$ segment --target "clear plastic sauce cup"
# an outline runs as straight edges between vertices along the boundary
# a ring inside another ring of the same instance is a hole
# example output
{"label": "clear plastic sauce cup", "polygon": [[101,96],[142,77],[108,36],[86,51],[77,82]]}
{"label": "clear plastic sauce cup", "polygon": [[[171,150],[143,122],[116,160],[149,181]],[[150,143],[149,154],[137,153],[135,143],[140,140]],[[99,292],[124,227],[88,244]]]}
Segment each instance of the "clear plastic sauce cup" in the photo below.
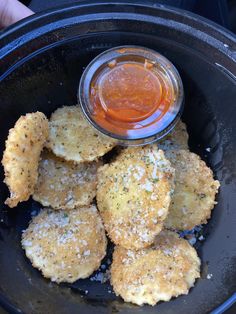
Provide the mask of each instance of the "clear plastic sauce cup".
{"label": "clear plastic sauce cup", "polygon": [[142,145],[162,138],[172,130],[182,114],[184,102],[184,96],[183,85],[179,73],[171,62],[163,56],[155,51],[147,48],[135,46],[124,46],[110,49],[97,56],[87,67],[83,73],[80,82],[78,94],[78,98],[85,116],[94,127],[104,134],[113,138],[117,139],[118,143],[124,145]]}

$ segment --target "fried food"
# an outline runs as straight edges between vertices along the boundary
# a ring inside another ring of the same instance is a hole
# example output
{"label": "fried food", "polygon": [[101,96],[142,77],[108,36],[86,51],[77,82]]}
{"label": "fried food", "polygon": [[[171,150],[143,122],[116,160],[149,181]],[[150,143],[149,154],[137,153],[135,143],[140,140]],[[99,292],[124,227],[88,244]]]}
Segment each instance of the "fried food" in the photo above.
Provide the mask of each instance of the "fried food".
{"label": "fried food", "polygon": [[92,274],[99,267],[102,260],[106,253],[107,242],[103,225],[100,217],[95,206],[91,206],[72,210],[67,212],[62,210],[54,211],[50,209],[45,209],[40,212],[38,216],[34,217],[29,226],[22,236],[22,246],[25,250],[26,255],[31,261],[33,266],[39,269],[45,277],[50,279],[58,283],[63,282],[73,282],[81,278],[86,278]]}
{"label": "fried food", "polygon": [[65,107],[57,109],[52,115],[49,126],[50,126],[49,138],[46,146],[56,155],[70,161],[74,161],[78,163],[86,161],[91,161],[96,160],[108,152],[116,145],[116,141],[100,133],[87,122],[83,116],[79,106],[65,106]]}
{"label": "fried food", "polygon": [[159,150],[155,144],[141,147],[128,148],[122,151],[118,158],[110,164],[106,164],[98,170],[98,183],[97,200],[98,208],[103,219],[106,231],[113,242],[126,248],[135,249],[139,249],[148,246],[153,242],[156,235],[162,230],[163,222],[167,215],[170,202],[170,196],[172,185],[174,171],[169,162],[165,157],[163,151]]}
{"label": "fried food", "polygon": [[214,180],[212,171],[198,155],[185,150],[180,150],[178,151],[166,151],[166,158],[168,158],[175,169],[175,188],[167,218],[165,221],[165,227],[170,229],[183,230],[190,230],[196,225],[207,223],[207,219],[209,219],[211,215],[211,211],[216,203],[215,201],[215,197],[220,185],[218,180]]}
{"label": "fried food", "polygon": [[117,296],[119,295],[127,302],[131,302],[140,305],[146,304],[154,305],[160,301],[168,301],[173,297],[183,294],[188,294],[190,288],[194,285],[195,279],[200,277],[200,261],[194,248],[185,240],[180,238],[174,232],[166,231],[162,231],[157,237],[154,244],[151,247],[137,251],[128,250],[118,245],[113,254],[113,260],[111,268],[111,283]]}
{"label": "fried food", "polygon": [[188,150],[188,142],[189,136],[187,131],[186,124],[181,121],[179,121],[171,133],[168,134],[164,139],[159,142],[158,143],[158,147],[164,151],[169,150],[175,150],[184,149]]}
{"label": "fried food", "polygon": [[81,119],[82,111],[81,113],[80,105],[76,105],[74,106],[66,106],[59,108],[52,113],[50,118],[50,122],[60,122],[58,121],[64,122],[68,122],[68,121],[72,122],[76,122]]}
{"label": "fried food", "polygon": [[10,207],[15,207],[20,202],[28,200],[34,189],[38,176],[38,172],[37,172],[40,155],[44,144],[48,136],[48,121],[45,115],[39,111],[34,113],[30,113],[20,117],[13,128],[9,130],[8,138],[6,141],[6,147],[3,155],[2,164],[4,168],[5,176],[4,182],[6,183],[10,191],[10,197],[4,202]]}
{"label": "fried food", "polygon": [[41,160],[39,164],[39,175],[33,196],[33,199],[39,202],[44,206],[49,206],[55,209],[72,209],[79,206],[89,205],[96,195],[97,181],[97,168],[103,164],[100,162],[82,163],[78,164],[68,161],[66,161],[45,150],[41,156]]}

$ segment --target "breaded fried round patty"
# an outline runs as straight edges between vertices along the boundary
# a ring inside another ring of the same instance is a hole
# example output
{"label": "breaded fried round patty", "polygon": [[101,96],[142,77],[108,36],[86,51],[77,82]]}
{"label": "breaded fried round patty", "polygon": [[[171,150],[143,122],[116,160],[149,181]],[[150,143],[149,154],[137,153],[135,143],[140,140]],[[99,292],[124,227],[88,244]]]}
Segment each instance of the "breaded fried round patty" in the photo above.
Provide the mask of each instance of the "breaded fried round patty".
{"label": "breaded fried round patty", "polygon": [[161,148],[164,152],[167,150],[186,149],[187,151],[188,147],[188,141],[189,137],[185,123],[184,123],[181,121],[179,121],[173,130],[165,137],[159,143],[158,141],[158,146],[160,150]]}
{"label": "breaded fried round patty", "polygon": [[48,136],[48,121],[45,115],[39,111],[34,113],[29,113],[24,116],[21,116],[17,121],[13,129],[9,130],[8,138],[6,141],[6,147],[3,155],[2,164],[4,168],[5,176],[4,182],[6,183],[10,191],[10,196],[5,203],[10,207],[15,207],[20,202],[28,200],[34,189],[38,176],[38,165],[41,151]]}
{"label": "breaded fried round patty", "polygon": [[50,209],[43,209],[36,217],[35,216],[22,236],[22,246],[25,250],[26,255],[31,261],[33,266],[39,269],[45,277],[50,279],[58,283],[63,282],[73,282],[81,278],[85,278],[91,275],[99,267],[102,260],[106,253],[107,242],[103,225],[99,215],[95,206],[91,206],[72,210],[67,212],[62,210],[54,211]]}
{"label": "breaded fried round patty", "polygon": [[151,247],[137,251],[129,250],[117,245],[113,254],[113,260],[111,268],[111,283],[116,294],[121,296],[127,302],[131,302],[140,305],[146,304],[154,305],[160,301],[168,301],[173,297],[183,294],[188,294],[189,289],[193,286],[196,278],[200,277],[199,271],[200,269],[200,261],[194,248],[185,240],[178,237],[178,235],[170,231],[162,231],[157,237],[154,244]]}
{"label": "breaded fried round patty", "polygon": [[82,163],[78,164],[58,158],[52,153],[46,150],[42,154],[39,166],[39,175],[33,196],[33,199],[40,202],[44,206],[50,206],[55,209],[72,209],[78,206],[82,206],[89,205],[92,201],[96,194],[97,180],[97,169],[103,163],[99,162]]}
{"label": "breaded fried round patty", "polygon": [[49,133],[49,138],[46,146],[56,155],[70,161],[74,161],[78,163],[86,161],[91,161],[96,160],[112,149],[116,145],[116,141],[100,133],[87,122],[84,117],[79,106],[66,106],[56,110],[51,117],[49,125],[50,128]]}
{"label": "breaded fried round patty", "polygon": [[111,239],[115,244],[124,246],[125,248],[138,249],[151,245],[156,235],[162,230],[163,222],[167,215],[170,202],[170,195],[172,187],[173,175],[174,172],[169,162],[165,157],[163,151],[159,150],[156,145],[148,145],[143,147],[128,148],[123,151],[115,161],[100,168],[98,172],[98,182],[97,201],[98,207],[104,222],[106,231]]}
{"label": "breaded fried round patty", "polygon": [[218,180],[214,180],[212,171],[198,155],[185,150],[166,151],[166,157],[170,160],[172,165],[175,169],[175,188],[167,218],[164,223],[166,228],[181,230],[187,230],[192,229],[196,225],[207,223],[207,219],[209,219],[211,215],[211,211],[216,203],[215,201],[215,197],[220,185]]}

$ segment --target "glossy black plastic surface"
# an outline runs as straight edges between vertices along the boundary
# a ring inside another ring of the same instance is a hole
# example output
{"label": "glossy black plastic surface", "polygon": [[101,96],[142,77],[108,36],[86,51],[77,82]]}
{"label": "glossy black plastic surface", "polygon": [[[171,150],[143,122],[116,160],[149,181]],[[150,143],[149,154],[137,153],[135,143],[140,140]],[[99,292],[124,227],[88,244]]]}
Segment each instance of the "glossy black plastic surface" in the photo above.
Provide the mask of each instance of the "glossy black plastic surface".
{"label": "glossy black plastic surface", "polygon": [[[205,242],[195,244],[202,261],[202,276],[187,296],[182,296],[167,303],[162,303],[155,307],[139,307],[124,303],[112,293],[110,285],[88,280],[82,280],[70,285],[56,285],[43,278],[39,272],[31,266],[20,246],[21,231],[26,228],[31,217],[30,213],[40,207],[37,203],[30,200],[14,209],[8,209],[3,203],[7,195],[7,189],[3,183],[3,171],[1,167],[0,179],[0,302],[11,311],[29,313],[127,313],[198,314],[209,312],[219,305],[235,291],[236,273],[235,265],[236,183],[236,136],[234,131],[236,115],[236,67],[235,63],[236,45],[233,35],[197,19],[183,11],[177,12],[157,6],[146,7],[141,5],[111,3],[107,5],[93,5],[90,0],[90,5],[85,3],[36,16],[6,30],[5,34],[0,35],[0,150],[2,154],[8,132],[20,115],[37,110],[43,111],[48,115],[59,106],[75,104],[79,79],[84,68],[97,54],[111,47],[121,45],[141,45],[157,50],[172,61],[179,71],[183,81],[186,99],[184,118],[188,127],[191,149],[202,156],[212,168],[221,185],[220,193],[209,224],[204,228]],[[211,280],[206,279],[207,273],[214,274]],[[210,147],[210,153],[205,150]]]}

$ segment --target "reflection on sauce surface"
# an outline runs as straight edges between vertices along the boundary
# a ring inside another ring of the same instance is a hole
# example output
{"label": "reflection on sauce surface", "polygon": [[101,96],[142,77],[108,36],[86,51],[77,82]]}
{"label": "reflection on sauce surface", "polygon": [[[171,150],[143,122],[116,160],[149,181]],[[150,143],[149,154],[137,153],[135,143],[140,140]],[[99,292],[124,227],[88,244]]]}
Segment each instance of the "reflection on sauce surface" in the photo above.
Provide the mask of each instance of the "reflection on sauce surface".
{"label": "reflection on sauce surface", "polygon": [[132,130],[139,130],[142,136],[145,136],[147,126],[149,132],[152,125],[155,127],[155,123],[160,123],[161,118],[169,111],[171,104],[173,104],[175,97],[173,89],[161,72],[156,70],[152,63],[147,61],[142,64],[134,62],[126,62],[119,64],[115,62],[110,62],[104,70],[91,82],[90,99],[90,103],[92,107],[92,114],[93,118],[101,127],[119,135],[132,134]]}

